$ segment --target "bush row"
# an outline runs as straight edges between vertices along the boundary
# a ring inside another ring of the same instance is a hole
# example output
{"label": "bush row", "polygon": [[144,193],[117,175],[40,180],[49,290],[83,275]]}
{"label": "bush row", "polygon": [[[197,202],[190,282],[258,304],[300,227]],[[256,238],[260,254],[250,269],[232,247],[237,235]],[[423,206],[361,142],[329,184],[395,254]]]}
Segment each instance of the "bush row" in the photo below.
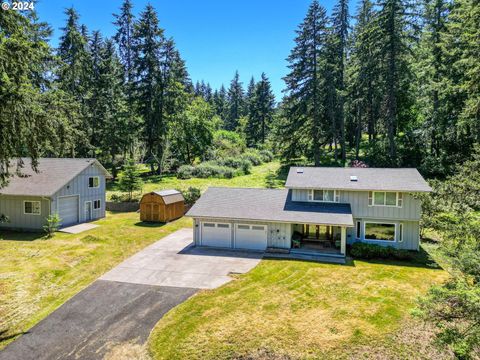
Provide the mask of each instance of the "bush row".
{"label": "bush row", "polygon": [[267,150],[256,150],[252,149],[247,151],[238,157],[228,157],[204,162],[196,166],[188,165],[183,165],[178,168],[177,173],[177,177],[181,179],[188,179],[193,177],[202,178],[208,178],[212,177],[219,178],[233,178],[233,177],[250,173],[251,166],[259,165],[273,160],[273,154]]}
{"label": "bush row", "polygon": [[410,251],[401,249],[396,249],[390,246],[387,247],[374,244],[363,243],[357,242],[351,246],[350,254],[355,258],[368,259],[386,259],[407,260],[411,260],[415,257]]}

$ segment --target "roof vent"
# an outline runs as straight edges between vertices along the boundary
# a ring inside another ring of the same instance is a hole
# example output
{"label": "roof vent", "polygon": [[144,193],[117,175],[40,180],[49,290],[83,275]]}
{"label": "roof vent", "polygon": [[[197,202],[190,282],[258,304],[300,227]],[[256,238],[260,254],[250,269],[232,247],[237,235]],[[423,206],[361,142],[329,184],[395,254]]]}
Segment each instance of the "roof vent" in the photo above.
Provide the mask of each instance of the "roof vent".
{"label": "roof vent", "polygon": [[296,170],[297,174],[303,174],[304,173],[304,169],[302,168],[297,168]]}
{"label": "roof vent", "polygon": [[350,177],[350,181],[354,182],[358,181],[358,177],[354,175],[351,175]]}

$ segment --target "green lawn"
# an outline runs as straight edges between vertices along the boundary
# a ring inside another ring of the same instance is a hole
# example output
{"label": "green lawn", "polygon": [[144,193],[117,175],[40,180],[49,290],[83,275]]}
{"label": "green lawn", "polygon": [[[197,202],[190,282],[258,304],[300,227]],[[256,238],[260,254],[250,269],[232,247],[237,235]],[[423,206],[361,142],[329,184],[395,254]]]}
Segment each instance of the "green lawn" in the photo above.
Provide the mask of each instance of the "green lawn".
{"label": "green lawn", "polygon": [[[170,311],[157,325],[149,338],[149,351],[155,359],[232,359],[347,358],[355,352],[359,357],[368,358],[374,353],[371,347],[387,346],[377,358],[390,358],[392,354],[400,358],[421,358],[419,352],[425,345],[420,343],[417,350],[408,340],[407,345],[401,344],[402,340],[392,340],[405,324],[411,322],[409,312],[414,306],[416,297],[425,292],[431,283],[440,281],[446,277],[446,272],[428,266],[405,263],[356,261],[345,266],[296,261],[264,260],[252,271],[216,290],[202,292]],[[368,346],[367,351],[363,351],[362,346]],[[412,337],[412,331],[408,330],[408,334]]]}
{"label": "green lawn", "polygon": [[[252,187],[256,188],[261,187],[282,187],[286,178],[286,173],[280,171],[281,167],[277,160],[272,162],[263,164],[258,166],[252,167],[250,174],[236,177],[231,179],[213,178],[202,179],[200,178],[195,178],[183,180],[172,175],[162,176],[150,176],[144,184],[142,192],[145,193],[156,190],[169,189],[177,189],[184,190],[190,187],[195,187],[200,188],[202,192],[209,187]],[[120,194],[116,183],[109,183],[107,197],[109,197],[113,194]]]}
{"label": "green lawn", "polygon": [[8,232],[0,234],[0,272],[0,349],[17,336],[27,330],[112,267],[156,240],[183,227],[191,227],[191,219],[183,218],[168,224],[156,224],[150,225],[139,222],[139,215],[135,213],[108,213],[106,218],[95,222],[101,227],[76,235],[57,233],[52,239],[44,239],[41,234],[35,234]]}

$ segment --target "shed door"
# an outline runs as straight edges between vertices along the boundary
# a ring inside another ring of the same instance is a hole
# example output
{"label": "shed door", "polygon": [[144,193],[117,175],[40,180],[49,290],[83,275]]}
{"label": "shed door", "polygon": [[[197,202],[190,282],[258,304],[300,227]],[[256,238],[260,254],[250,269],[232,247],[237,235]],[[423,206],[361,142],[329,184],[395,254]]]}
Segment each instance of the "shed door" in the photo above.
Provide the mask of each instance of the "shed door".
{"label": "shed door", "polygon": [[62,220],[61,221],[62,226],[66,226],[78,223],[79,221],[79,213],[78,196],[69,196],[67,197],[60,197],[58,200],[58,211],[59,215]]}
{"label": "shed door", "polygon": [[229,248],[231,247],[231,229],[230,224],[226,223],[204,222],[203,221],[202,226],[201,242],[202,246],[222,247]]}
{"label": "shed door", "polygon": [[267,225],[237,224],[236,223],[235,230],[235,248],[245,249],[260,250],[265,250],[267,246]]}

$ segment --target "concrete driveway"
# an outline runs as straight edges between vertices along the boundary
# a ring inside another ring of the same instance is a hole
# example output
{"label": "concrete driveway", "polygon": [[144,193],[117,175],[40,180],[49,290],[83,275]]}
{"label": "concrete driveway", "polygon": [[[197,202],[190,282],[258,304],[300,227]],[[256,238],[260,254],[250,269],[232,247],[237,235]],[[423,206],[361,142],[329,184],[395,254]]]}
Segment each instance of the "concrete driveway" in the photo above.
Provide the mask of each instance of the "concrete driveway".
{"label": "concrete driveway", "polygon": [[192,247],[192,229],[182,229],[149,246],[117,266],[64,304],[58,309],[0,352],[0,360],[29,359],[101,359],[115,346],[127,343],[144,344],[152,328],[161,317],[172,308],[186,300],[200,289],[212,289],[231,280],[230,273],[245,273],[256,266],[262,257],[261,253],[254,253],[198,248]]}
{"label": "concrete driveway", "polygon": [[231,250],[222,250],[194,247],[192,241],[192,229],[182,229],[149,246],[125,261],[101,277],[102,280],[117,281],[139,284],[208,289],[215,288],[228,282],[232,279],[228,274],[235,273],[246,273],[258,264],[264,253],[246,252]]}

